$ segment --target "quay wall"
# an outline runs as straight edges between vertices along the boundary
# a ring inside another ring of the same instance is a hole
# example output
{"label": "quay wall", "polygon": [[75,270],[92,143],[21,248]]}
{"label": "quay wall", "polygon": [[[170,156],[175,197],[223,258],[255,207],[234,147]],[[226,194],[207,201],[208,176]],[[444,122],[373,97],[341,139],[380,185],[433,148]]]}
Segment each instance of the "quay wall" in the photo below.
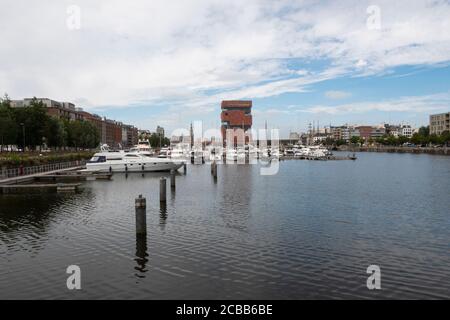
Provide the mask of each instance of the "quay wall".
{"label": "quay wall", "polygon": [[427,147],[397,147],[393,146],[371,147],[347,146],[342,146],[338,147],[338,151],[359,152],[375,152],[398,153],[406,153],[425,154],[446,155],[450,155],[450,147],[433,148]]}

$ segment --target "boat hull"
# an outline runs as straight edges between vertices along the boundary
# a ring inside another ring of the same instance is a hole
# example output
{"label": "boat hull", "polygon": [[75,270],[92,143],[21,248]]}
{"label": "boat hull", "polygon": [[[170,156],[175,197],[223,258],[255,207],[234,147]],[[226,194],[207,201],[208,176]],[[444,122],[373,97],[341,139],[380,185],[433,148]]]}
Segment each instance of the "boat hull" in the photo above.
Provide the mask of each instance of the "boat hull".
{"label": "boat hull", "polygon": [[151,162],[129,163],[126,164],[122,163],[95,163],[86,165],[86,171],[107,172],[122,172],[126,173],[135,172],[162,172],[166,171],[177,170],[184,165],[182,162],[175,162],[170,161],[166,162]]}

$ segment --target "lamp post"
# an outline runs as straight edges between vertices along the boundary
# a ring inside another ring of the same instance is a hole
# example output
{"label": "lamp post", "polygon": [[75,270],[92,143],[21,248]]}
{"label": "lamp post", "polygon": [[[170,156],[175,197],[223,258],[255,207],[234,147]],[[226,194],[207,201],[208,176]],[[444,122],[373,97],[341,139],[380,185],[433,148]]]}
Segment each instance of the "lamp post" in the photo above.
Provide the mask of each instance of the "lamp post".
{"label": "lamp post", "polygon": [[25,125],[24,123],[20,123],[21,127],[22,125],[23,140],[23,152],[25,152]]}

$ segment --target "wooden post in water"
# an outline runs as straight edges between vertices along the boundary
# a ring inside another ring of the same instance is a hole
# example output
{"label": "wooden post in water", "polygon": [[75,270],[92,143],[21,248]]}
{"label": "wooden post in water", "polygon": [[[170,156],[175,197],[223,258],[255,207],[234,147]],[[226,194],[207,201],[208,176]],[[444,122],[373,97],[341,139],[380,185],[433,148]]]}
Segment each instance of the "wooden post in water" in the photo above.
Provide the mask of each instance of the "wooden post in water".
{"label": "wooden post in water", "polygon": [[217,180],[217,164],[215,160],[214,159],[212,166],[212,174],[215,180],[216,178]]}
{"label": "wooden post in water", "polygon": [[160,179],[160,202],[166,202],[166,179],[162,177]]}
{"label": "wooden post in water", "polygon": [[171,188],[173,190],[175,190],[176,185],[175,180],[175,170],[172,169],[170,172],[170,176]]}
{"label": "wooden post in water", "polygon": [[146,223],[146,198],[143,198],[140,194],[139,197],[135,199],[135,204],[136,224],[136,234],[146,234],[146,228],[147,230]]}

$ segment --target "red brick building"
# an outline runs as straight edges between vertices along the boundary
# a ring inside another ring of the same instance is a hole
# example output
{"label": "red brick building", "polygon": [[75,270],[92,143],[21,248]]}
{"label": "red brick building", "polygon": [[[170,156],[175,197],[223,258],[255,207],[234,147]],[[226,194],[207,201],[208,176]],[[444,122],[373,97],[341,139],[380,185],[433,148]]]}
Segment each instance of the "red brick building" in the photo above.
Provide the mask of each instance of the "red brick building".
{"label": "red brick building", "polygon": [[[74,104],[69,102],[61,102],[46,98],[37,98],[37,101],[42,102],[46,108],[47,114],[53,117],[70,121],[79,120],[89,121],[91,123],[95,125],[99,133],[101,143],[106,144],[113,148],[124,147],[124,139],[127,143],[125,145],[129,147],[138,143],[138,129],[133,126],[124,125],[123,123],[101,117],[95,114],[84,111],[80,108],[76,108]],[[31,98],[26,98],[22,100],[15,100],[11,101],[11,105],[16,108],[29,106],[33,99]],[[123,128],[127,128],[125,137],[123,137]]]}
{"label": "red brick building", "polygon": [[359,136],[362,138],[367,140],[370,139],[372,132],[373,129],[372,126],[359,126],[355,128],[359,131]]}
{"label": "red brick building", "polygon": [[[242,130],[246,133],[252,127],[252,114],[251,116],[252,101],[234,100],[230,100],[228,101],[222,101],[221,106],[221,124],[221,131],[224,145],[228,144],[227,143],[227,130],[232,128],[233,132],[233,145],[236,146],[238,141],[239,130],[242,134]],[[244,139],[247,144],[249,140],[249,135],[247,134]]]}

